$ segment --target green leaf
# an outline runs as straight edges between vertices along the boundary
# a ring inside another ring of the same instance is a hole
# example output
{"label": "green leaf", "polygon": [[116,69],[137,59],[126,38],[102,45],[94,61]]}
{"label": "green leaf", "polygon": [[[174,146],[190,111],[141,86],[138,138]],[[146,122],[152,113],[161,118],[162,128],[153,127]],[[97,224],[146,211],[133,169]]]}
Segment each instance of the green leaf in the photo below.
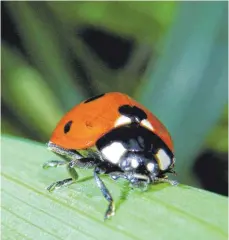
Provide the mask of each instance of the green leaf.
{"label": "green leaf", "polygon": [[[103,221],[103,215],[107,204],[95,184],[90,170],[83,170],[79,171],[81,179],[79,183],[52,193],[47,192],[45,187],[54,181],[63,179],[67,177],[65,169],[60,167],[55,169],[43,170],[41,166],[46,161],[60,158],[47,150],[44,145],[25,140],[2,136],[2,143],[2,239],[63,239],[67,240],[74,239],[158,239],[209,239],[216,240],[227,239],[227,198],[208,192],[182,185],[175,187],[165,184],[151,185],[148,191],[142,192],[136,189],[128,192],[123,182],[115,182],[107,178],[103,178],[116,201],[118,208],[116,214],[111,220]],[[118,197],[122,191],[122,198]]]}

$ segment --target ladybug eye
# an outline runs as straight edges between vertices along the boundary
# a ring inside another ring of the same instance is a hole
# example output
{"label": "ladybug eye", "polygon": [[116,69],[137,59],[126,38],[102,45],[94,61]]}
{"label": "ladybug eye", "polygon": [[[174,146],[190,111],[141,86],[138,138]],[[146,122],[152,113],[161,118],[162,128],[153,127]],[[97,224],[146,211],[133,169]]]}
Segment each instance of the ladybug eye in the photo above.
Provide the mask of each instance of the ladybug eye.
{"label": "ladybug eye", "polygon": [[105,95],[106,94],[101,94],[90,98],[83,102],[86,103],[87,103],[97,99]]}
{"label": "ladybug eye", "polygon": [[69,132],[72,124],[72,121],[69,121],[64,127],[64,132],[65,134]]}

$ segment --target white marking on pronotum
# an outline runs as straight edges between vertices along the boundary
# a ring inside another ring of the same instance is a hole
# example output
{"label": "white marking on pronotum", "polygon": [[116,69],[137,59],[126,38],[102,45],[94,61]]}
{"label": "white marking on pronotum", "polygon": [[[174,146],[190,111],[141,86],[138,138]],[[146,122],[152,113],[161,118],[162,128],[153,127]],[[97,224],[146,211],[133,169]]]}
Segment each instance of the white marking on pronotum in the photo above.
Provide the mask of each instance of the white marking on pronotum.
{"label": "white marking on pronotum", "polygon": [[124,116],[120,116],[116,121],[115,123],[115,127],[116,127],[129,124],[131,123],[131,119],[128,117]]}
{"label": "white marking on pronotum", "polygon": [[153,172],[155,165],[152,163],[148,163],[147,166],[147,170],[151,172]]}
{"label": "white marking on pronotum", "polygon": [[142,125],[147,128],[151,130],[154,130],[153,126],[151,124],[148,120],[145,119],[141,121],[141,125]]}
{"label": "white marking on pronotum", "polygon": [[101,150],[102,154],[104,155],[107,160],[114,164],[117,164],[119,161],[121,157],[126,151],[126,150],[122,144],[118,142],[115,142],[107,146]]}
{"label": "white marking on pronotum", "polygon": [[133,168],[137,168],[139,165],[139,161],[138,163],[137,159],[132,159],[131,161],[131,165]]}
{"label": "white marking on pronotum", "polygon": [[161,170],[165,170],[169,168],[168,167],[171,165],[171,161],[170,157],[167,154],[163,149],[161,149],[157,152],[156,156],[157,156],[159,166]]}

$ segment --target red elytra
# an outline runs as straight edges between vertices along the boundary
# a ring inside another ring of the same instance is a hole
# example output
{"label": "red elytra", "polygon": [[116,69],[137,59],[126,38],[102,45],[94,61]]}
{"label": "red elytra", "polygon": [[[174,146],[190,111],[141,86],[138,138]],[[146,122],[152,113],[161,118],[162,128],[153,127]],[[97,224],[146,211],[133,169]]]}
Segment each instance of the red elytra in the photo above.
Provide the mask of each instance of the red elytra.
{"label": "red elytra", "polygon": [[[173,143],[170,135],[168,131],[165,126],[161,123],[159,119],[152,114],[148,109],[125,94],[117,92],[105,93],[107,94],[102,95],[94,100],[89,100],[82,102],[74,107],[67,113],[64,116],[57,125],[51,137],[50,141],[55,144],[63,148],[68,149],[84,149],[89,148],[95,145],[96,141],[101,137],[110,131],[115,128],[115,123],[121,115],[118,110],[120,106],[125,105],[135,106],[143,110],[147,114],[147,119],[153,127],[152,131],[161,138],[171,151],[174,152]],[[65,126],[69,121],[72,121],[71,130],[66,134],[63,130]]]}

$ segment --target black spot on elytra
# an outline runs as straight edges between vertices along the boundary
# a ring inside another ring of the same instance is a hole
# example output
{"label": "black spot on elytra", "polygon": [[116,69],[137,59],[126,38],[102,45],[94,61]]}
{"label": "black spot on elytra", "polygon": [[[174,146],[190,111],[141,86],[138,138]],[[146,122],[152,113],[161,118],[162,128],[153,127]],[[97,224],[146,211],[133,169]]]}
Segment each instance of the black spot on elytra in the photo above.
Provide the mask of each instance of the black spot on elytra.
{"label": "black spot on elytra", "polygon": [[86,103],[87,103],[97,99],[105,95],[106,94],[101,94],[90,98],[83,102]]}
{"label": "black spot on elytra", "polygon": [[136,121],[141,121],[148,118],[147,117],[147,116],[145,112],[139,108],[135,106],[126,105],[122,105],[124,106],[119,107],[119,113],[128,117],[135,121],[138,120]]}
{"label": "black spot on elytra", "polygon": [[69,121],[64,127],[64,132],[65,134],[69,132],[72,124],[72,121]]}

